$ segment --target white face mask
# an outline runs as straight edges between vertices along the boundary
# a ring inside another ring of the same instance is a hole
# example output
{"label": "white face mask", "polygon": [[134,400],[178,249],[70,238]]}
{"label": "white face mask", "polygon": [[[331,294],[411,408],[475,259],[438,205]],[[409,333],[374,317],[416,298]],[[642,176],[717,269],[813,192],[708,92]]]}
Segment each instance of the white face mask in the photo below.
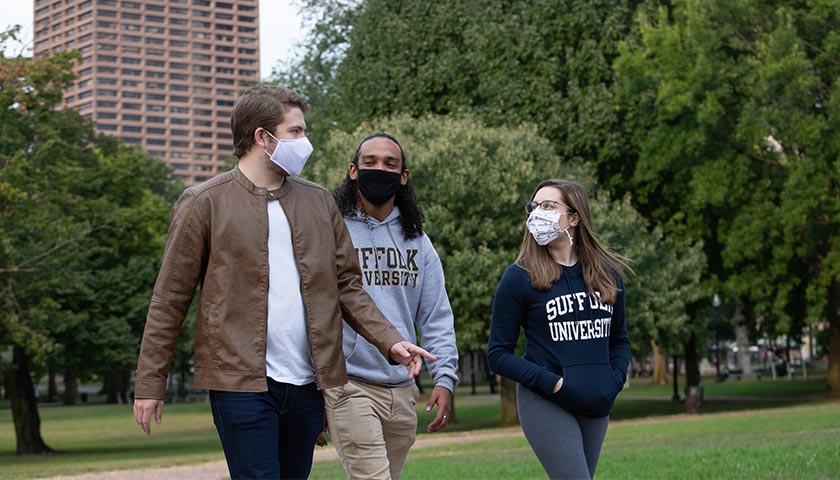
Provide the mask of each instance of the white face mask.
{"label": "white face mask", "polygon": [[307,137],[302,137],[297,139],[283,140],[278,139],[266,130],[267,133],[278,142],[272,155],[265,150],[263,151],[269,156],[271,161],[283,169],[291,176],[299,176],[313,150],[313,148]]}
{"label": "white face mask", "polygon": [[550,243],[564,233],[567,235],[571,246],[573,245],[573,240],[568,228],[562,229],[559,224],[559,219],[565,212],[543,210],[542,208],[536,208],[531,212],[526,223],[527,227],[537,244],[543,246]]}

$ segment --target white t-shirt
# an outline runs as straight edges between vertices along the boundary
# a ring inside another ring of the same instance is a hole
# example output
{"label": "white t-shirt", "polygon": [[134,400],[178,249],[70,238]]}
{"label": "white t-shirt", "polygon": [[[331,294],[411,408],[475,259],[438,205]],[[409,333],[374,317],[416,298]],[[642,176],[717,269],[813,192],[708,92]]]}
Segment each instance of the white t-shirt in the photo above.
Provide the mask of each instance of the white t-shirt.
{"label": "white t-shirt", "polygon": [[300,277],[294,255],[289,223],[279,200],[268,200],[269,235],[268,240],[269,281],[267,315],[268,321],[266,358],[267,376],[279,382],[297,385],[303,385],[313,382],[316,378],[310,355],[309,343],[306,330],[305,311],[301,296]]}

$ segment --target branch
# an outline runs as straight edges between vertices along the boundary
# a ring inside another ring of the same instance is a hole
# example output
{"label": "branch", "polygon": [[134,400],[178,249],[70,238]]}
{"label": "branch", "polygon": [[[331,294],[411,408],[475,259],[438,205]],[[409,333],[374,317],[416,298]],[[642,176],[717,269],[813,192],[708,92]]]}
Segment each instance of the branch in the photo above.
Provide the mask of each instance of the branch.
{"label": "branch", "polygon": [[62,248],[70,244],[78,241],[96,231],[101,230],[106,228],[106,225],[96,227],[92,227],[73,237],[60,241],[49,249],[22,262],[10,268],[0,269],[0,273],[7,273],[30,272],[34,271],[34,269],[27,269],[21,268],[28,264],[36,263],[51,255]]}

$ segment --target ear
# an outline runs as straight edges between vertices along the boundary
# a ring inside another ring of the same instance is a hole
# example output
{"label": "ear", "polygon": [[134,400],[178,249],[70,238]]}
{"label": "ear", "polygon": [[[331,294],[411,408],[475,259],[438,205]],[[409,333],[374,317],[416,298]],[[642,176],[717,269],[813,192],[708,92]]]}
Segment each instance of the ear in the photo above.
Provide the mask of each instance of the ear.
{"label": "ear", "polygon": [[406,185],[409,179],[410,175],[410,169],[406,169],[402,172],[401,177],[401,185]]}
{"label": "ear", "polygon": [[355,181],[356,179],[357,181],[358,173],[358,168],[354,163],[350,163],[348,167],[348,174],[351,180]]}
{"label": "ear", "polygon": [[267,143],[263,139],[265,129],[259,127],[253,132],[253,137],[254,143],[260,147],[265,150],[267,147]]}
{"label": "ear", "polygon": [[575,227],[579,224],[580,218],[580,214],[576,212],[570,216],[570,223],[569,221],[570,226]]}

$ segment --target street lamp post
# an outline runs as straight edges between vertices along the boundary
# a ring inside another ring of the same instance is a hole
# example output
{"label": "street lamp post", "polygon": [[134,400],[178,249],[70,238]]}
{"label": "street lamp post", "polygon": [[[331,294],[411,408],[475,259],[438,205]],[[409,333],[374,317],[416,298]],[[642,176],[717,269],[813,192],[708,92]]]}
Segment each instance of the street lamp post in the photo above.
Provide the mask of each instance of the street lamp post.
{"label": "street lamp post", "polygon": [[719,295],[716,292],[713,297],[713,301],[712,303],[714,315],[715,335],[715,357],[716,377],[716,381],[721,382],[723,379],[720,369],[720,358],[719,351],[720,347],[719,338],[719,309],[721,302]]}

